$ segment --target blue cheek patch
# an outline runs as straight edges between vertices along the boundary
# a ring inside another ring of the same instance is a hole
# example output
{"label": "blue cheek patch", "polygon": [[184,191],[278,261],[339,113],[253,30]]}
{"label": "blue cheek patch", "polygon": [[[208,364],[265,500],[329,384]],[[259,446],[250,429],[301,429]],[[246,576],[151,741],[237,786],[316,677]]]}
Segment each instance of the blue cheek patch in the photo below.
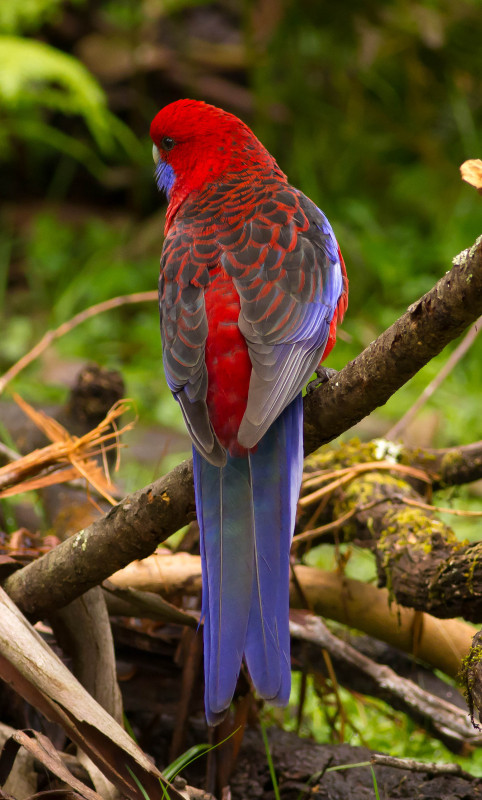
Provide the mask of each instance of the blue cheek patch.
{"label": "blue cheek patch", "polygon": [[170,165],[161,159],[156,166],[155,175],[157,185],[160,191],[162,191],[166,193],[168,200],[175,180],[175,175],[174,171]]}

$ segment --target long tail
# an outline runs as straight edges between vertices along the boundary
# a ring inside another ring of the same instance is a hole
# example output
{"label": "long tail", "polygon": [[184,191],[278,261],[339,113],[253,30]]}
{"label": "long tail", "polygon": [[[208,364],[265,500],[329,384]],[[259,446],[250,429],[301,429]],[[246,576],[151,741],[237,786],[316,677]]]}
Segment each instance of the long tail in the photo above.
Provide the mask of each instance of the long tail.
{"label": "long tail", "polygon": [[200,526],[203,585],[205,704],[208,723],[214,725],[222,720],[231,702],[244,654],[253,683],[259,694],[273,703],[283,705],[288,702],[291,682],[289,623],[289,555],[302,471],[302,402],[300,394],[283,412],[266,433],[255,450],[246,457],[229,457],[223,468],[214,467],[194,450],[194,473],[197,513]]}

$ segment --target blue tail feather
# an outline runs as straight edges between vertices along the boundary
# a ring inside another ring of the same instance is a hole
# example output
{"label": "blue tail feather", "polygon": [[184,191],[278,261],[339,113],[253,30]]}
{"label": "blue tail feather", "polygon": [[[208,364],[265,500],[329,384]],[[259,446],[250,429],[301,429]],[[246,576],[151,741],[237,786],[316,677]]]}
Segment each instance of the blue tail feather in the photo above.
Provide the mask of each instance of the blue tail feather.
{"label": "blue tail feather", "polygon": [[252,534],[244,535],[243,522],[246,509],[250,518],[252,511],[252,497],[248,477],[247,460],[238,458],[230,459],[224,467],[216,467],[209,463],[193,449],[194,473],[197,512],[201,535],[202,580],[203,588],[202,614],[204,621],[205,706],[209,725],[221,720],[234,692],[242,661],[249,612],[253,565],[252,552]]}
{"label": "blue tail feather", "polygon": [[289,553],[301,480],[302,458],[302,404],[301,394],[283,411],[248,457],[228,457],[226,466],[219,468],[209,463],[194,450],[194,473],[197,511],[201,534],[201,552],[203,571],[203,591],[205,694],[206,713],[209,724],[220,722],[232,699],[244,654],[254,686],[261,696],[277,704],[286,704],[289,698],[291,679],[289,625]]}

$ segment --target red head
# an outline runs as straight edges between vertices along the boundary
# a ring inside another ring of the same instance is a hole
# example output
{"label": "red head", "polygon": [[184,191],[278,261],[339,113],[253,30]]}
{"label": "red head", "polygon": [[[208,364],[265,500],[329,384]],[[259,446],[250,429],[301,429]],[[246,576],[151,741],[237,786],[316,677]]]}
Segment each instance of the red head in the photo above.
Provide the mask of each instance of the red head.
{"label": "red head", "polygon": [[245,124],[234,115],[200,101],[186,99],[174,102],[163,108],[151,123],[150,134],[154,143],[153,155],[157,165],[156,176],[159,188],[166,191],[169,201],[167,227],[183,201],[192,192],[199,191],[205,186],[233,174],[247,172],[246,180],[253,180],[256,174],[263,175],[276,173],[279,177],[284,177],[273,158]]}

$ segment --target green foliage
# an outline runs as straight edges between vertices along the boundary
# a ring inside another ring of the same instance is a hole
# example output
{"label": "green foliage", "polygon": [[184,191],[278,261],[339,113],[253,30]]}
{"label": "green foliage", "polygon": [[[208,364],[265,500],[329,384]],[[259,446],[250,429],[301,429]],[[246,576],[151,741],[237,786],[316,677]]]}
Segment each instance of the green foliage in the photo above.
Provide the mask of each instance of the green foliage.
{"label": "green foliage", "polygon": [[163,771],[164,777],[169,781],[173,781],[175,777],[189,765],[203,756],[216,749],[221,747],[241,729],[238,727],[222,740],[215,744],[201,743],[193,746],[179,756],[169,765]]}
{"label": "green foliage", "polygon": [[104,94],[91,74],[75,59],[42,42],[4,35],[0,37],[0,98],[4,111],[15,112],[24,112],[39,106],[68,114],[79,114],[83,116],[90,131],[98,146],[102,148],[108,147],[110,140],[107,109]]}
{"label": "green foliage", "polygon": [[[144,800],[150,800],[149,795],[143,786],[141,782],[130,767],[126,764],[126,768],[141,793]],[[169,800],[169,796],[163,784],[161,784],[161,788],[163,792],[163,796]]]}
{"label": "green foliage", "polygon": [[[52,47],[44,42],[12,36],[0,35],[0,103],[2,107],[2,125],[0,129],[0,160],[5,161],[10,158],[14,141],[24,140],[27,144],[53,148],[82,164],[99,179],[104,175],[104,165],[98,153],[114,155],[119,147],[133,159],[142,160],[143,155],[137,139],[127,127],[108,110],[104,92],[91,74],[77,59]],[[65,132],[52,122],[51,118],[54,113],[82,118],[94,142],[95,146]]]}
{"label": "green foliage", "polygon": [[[0,99],[1,113],[0,140],[0,162],[11,158],[16,142],[23,141],[34,154],[39,150],[44,153],[54,149],[71,160],[82,163],[100,182],[104,179],[105,165],[100,155],[132,160],[142,162],[145,155],[135,135],[108,107],[105,94],[95,78],[78,59],[44,42],[29,38],[22,38],[19,34],[25,30],[32,31],[47,23],[53,23],[62,9],[63,0],[11,0],[0,5]],[[85,140],[84,135],[73,135],[53,120],[55,114],[82,119],[90,136]],[[76,5],[81,5],[84,0],[76,0]],[[0,268],[0,300],[2,274]]]}
{"label": "green foliage", "polygon": [[[237,728],[221,741],[213,745],[203,743],[193,746],[181,754],[170,764],[161,771],[166,781],[172,782],[178,774],[184,770],[189,765],[201,757],[220,747],[240,730]],[[135,782],[145,800],[150,800],[149,796],[137,777],[127,764],[126,766],[127,770]],[[170,796],[165,786],[161,783],[161,789],[165,800],[169,800]]]}
{"label": "green foliage", "polygon": [[37,29],[42,23],[52,21],[56,16],[63,3],[63,0],[10,0],[0,4],[0,32],[11,34],[26,30]]}
{"label": "green foliage", "polygon": [[266,729],[261,719],[260,724],[261,732],[266,754],[267,761],[269,769],[271,781],[273,786],[273,791],[275,796],[275,800],[280,800],[280,793],[275,770],[270,748],[268,739]]}
{"label": "green foliage", "polygon": [[[351,278],[351,308],[357,317],[368,300],[397,311],[431,286],[441,267],[480,233],[480,201],[475,193],[461,183],[457,167],[464,159],[481,154],[480,124],[482,108],[478,79],[482,71],[482,48],[475,43],[482,37],[481,3],[417,0],[387,3],[371,2],[363,5],[347,0],[335,6],[326,2],[299,4],[290,1],[280,4],[280,23],[263,35],[253,30],[252,78],[257,102],[257,131],[290,177],[327,212],[337,232]],[[284,108],[279,123],[273,125],[272,112]]]}

